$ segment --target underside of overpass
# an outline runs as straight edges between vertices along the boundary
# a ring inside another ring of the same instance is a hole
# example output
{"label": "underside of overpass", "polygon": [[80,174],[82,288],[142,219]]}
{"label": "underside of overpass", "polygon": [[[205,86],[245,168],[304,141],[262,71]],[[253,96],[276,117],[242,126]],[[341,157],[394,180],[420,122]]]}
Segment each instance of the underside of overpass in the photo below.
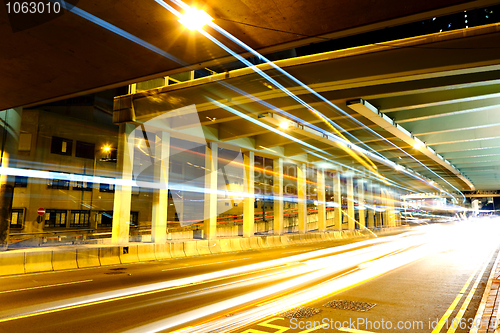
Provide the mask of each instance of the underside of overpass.
{"label": "underside of overpass", "polygon": [[[80,0],[71,8],[62,0],[64,11],[59,15],[30,23],[23,17],[7,14],[8,7],[2,7],[3,49],[0,61],[0,109],[14,110],[20,119],[4,118],[4,132],[15,141],[3,140],[2,163],[6,176],[27,176],[8,169],[16,162],[33,159],[36,171],[63,173],[93,175],[92,179],[68,178],[76,182],[103,183],[95,177],[101,161],[96,156],[97,139],[89,139],[93,164],[65,169],[64,161],[45,162],[28,150],[16,157],[21,133],[32,135],[26,128],[32,125],[22,114],[23,109],[38,114],[51,111],[51,104],[127,86],[130,94],[114,97],[113,120],[116,136],[117,165],[112,174],[116,179],[112,208],[98,208],[112,214],[114,241],[127,241],[133,203],[132,191],[139,181],[154,192],[150,217],[152,239],[164,239],[167,212],[159,208],[175,200],[169,187],[166,157],[170,158],[171,140],[197,142],[194,148],[184,148],[205,158],[197,167],[203,170],[203,220],[205,238],[215,237],[220,194],[217,177],[205,171],[220,170],[221,150],[240,152],[238,164],[241,170],[243,235],[253,235],[255,188],[255,158],[272,159],[273,178],[269,185],[282,189],[265,199],[274,201],[274,215],[283,213],[283,163],[295,167],[296,198],[299,232],[307,232],[307,204],[318,206],[318,230],[326,229],[326,194],[331,189],[333,206],[342,209],[345,197],[348,228],[374,226],[376,206],[387,207],[386,225],[397,225],[403,195],[413,196],[431,192],[436,197],[447,197],[452,204],[463,204],[464,198],[499,189],[500,133],[499,99],[500,49],[500,23],[487,21],[498,9],[496,1],[422,1],[403,5],[393,0],[333,2],[319,0],[291,3],[270,1],[189,3],[206,11],[216,20],[201,31],[188,31],[177,21],[183,2],[155,1],[120,4]],[[72,142],[53,130],[44,136],[53,136],[49,154],[72,155]],[[445,22],[450,17],[465,21],[448,29],[420,30],[416,28],[420,23]],[[94,189],[90,188],[90,199],[81,194],[80,210],[95,214]],[[110,115],[91,118],[97,134]],[[76,137],[75,157],[82,157],[82,141]],[[337,210],[334,225],[342,230],[342,213]],[[307,190],[311,183],[319,191],[309,199]],[[278,219],[273,230],[281,234],[284,222]],[[70,108],[55,113],[71,116]],[[39,143],[34,133],[29,146]],[[364,203],[373,205],[363,215]],[[39,180],[54,173],[37,175]],[[63,148],[54,148],[59,139]],[[230,183],[224,170],[225,185]],[[22,202],[25,214],[28,204]]]}

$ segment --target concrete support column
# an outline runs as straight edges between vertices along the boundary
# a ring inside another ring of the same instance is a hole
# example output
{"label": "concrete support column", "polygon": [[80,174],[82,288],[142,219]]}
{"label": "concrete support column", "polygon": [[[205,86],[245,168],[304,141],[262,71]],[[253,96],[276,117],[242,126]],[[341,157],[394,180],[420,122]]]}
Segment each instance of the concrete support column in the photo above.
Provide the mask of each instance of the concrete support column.
{"label": "concrete support column", "polygon": [[387,190],[385,187],[381,186],[380,192],[381,200],[381,205],[384,210],[382,214],[383,218],[383,226],[388,227],[389,225],[389,207],[387,194]]}
{"label": "concrete support column", "polygon": [[283,158],[277,158],[273,160],[273,169],[274,173],[273,178],[273,185],[274,207],[273,206],[274,214],[274,219],[273,230],[275,235],[279,235],[283,234],[284,228],[284,212],[283,189]]}
{"label": "concrete support column", "polygon": [[254,235],[254,224],[255,220],[254,205],[255,201],[254,182],[254,165],[255,161],[254,152],[251,151],[244,153],[244,188],[245,196],[243,204],[243,237],[250,237]]}
{"label": "concrete support column", "polygon": [[157,243],[165,243],[167,239],[167,213],[169,204],[168,199],[169,162],[170,150],[170,133],[166,132],[160,132],[156,134],[155,143],[155,148],[154,152],[155,156],[154,174],[155,182],[158,182],[160,188],[154,190],[153,194],[152,215],[152,220],[151,241]]}
{"label": "concrete support column", "polygon": [[[366,194],[367,202],[370,206],[374,206],[373,190],[373,186],[369,181],[367,184],[367,190]],[[367,227],[372,229],[375,225],[374,216],[375,211],[371,208],[367,208]]]}
{"label": "concrete support column", "polygon": [[348,173],[345,175],[346,181],[346,188],[347,202],[348,226],[348,230],[354,230],[355,228],[355,221],[354,200],[353,178],[352,174]]}
{"label": "concrete support column", "polygon": [[325,174],[324,169],[317,169],[317,190],[318,212],[318,232],[322,232],[326,231],[327,227],[326,204]]}
{"label": "concrete support column", "polygon": [[365,190],[364,186],[365,180],[361,179],[358,179],[357,181],[358,195],[358,206],[359,224],[361,229],[364,229],[366,226],[365,214],[366,214],[364,201],[365,199]]}
{"label": "concrete support column", "polygon": [[333,186],[334,202],[335,206],[334,211],[334,229],[337,230],[342,230],[342,210],[341,212],[342,206],[341,208],[342,202],[341,197],[342,193],[341,188],[341,183],[340,174],[338,171],[333,177]]}
{"label": "concrete support column", "polygon": [[307,171],[307,165],[304,163],[297,165],[297,178],[298,200],[298,229],[299,233],[306,233],[307,231]]}
{"label": "concrete support column", "polygon": [[204,219],[203,230],[204,232],[203,239],[213,239],[217,237],[217,198],[218,158],[218,144],[213,142],[208,142],[205,151],[205,182],[204,205]]}
{"label": "concrete support column", "polygon": [[[373,203],[376,208],[380,210],[382,208],[381,199],[381,195],[380,186],[378,185],[373,185],[372,183],[372,187]],[[382,213],[379,211],[375,211],[375,227],[381,227],[382,225]]]}
{"label": "concrete support column", "polygon": [[[21,122],[23,107],[0,111],[0,145],[2,148],[0,152],[0,167],[10,167],[14,166],[12,162],[15,158],[18,151]],[[0,174],[0,251],[7,250],[9,238],[12,204],[14,189],[13,182],[9,181],[9,177],[4,174]]]}
{"label": "concrete support column", "polygon": [[394,191],[393,194],[393,206],[395,217],[395,224],[396,226],[400,226],[401,224],[401,201],[400,194],[398,191]]}
{"label": "concrete support column", "polygon": [[394,202],[394,192],[390,189],[388,187],[387,192],[387,196],[388,216],[388,223],[390,227],[395,227],[396,225],[395,205]]}
{"label": "concrete support column", "polygon": [[[130,217],[131,205],[131,186],[121,185],[116,185],[115,189],[113,211],[112,234],[112,244],[125,244],[129,242]],[[117,154],[117,164],[116,171],[119,177],[124,181],[132,181],[133,164],[135,140],[135,124],[124,123],[119,125],[119,132]]]}

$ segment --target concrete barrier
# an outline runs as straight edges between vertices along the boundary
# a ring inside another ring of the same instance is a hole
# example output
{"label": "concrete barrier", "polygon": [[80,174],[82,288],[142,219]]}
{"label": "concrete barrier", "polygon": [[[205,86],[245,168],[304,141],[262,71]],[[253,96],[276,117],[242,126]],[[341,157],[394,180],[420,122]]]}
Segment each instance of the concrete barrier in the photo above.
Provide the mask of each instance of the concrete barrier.
{"label": "concrete barrier", "polygon": [[276,247],[275,240],[274,241],[274,236],[268,236],[267,235],[266,240],[268,247]]}
{"label": "concrete barrier", "polygon": [[235,251],[241,251],[243,250],[241,244],[241,239],[239,238],[233,238],[229,239],[231,246],[232,250]]}
{"label": "concrete barrier", "polygon": [[99,259],[101,266],[113,265],[117,265],[121,263],[119,258],[120,248],[119,246],[113,246],[111,247],[103,247],[99,248]]}
{"label": "concrete barrier", "polygon": [[70,249],[64,250],[59,251],[54,249],[52,256],[52,265],[54,270],[59,270],[74,269],[78,268],[76,256],[76,249]]}
{"label": "concrete barrier", "polygon": [[294,245],[300,244],[304,243],[299,234],[293,234],[288,236],[289,240],[289,244],[290,243]]}
{"label": "concrete barrier", "polygon": [[5,275],[25,274],[25,253],[20,251],[18,252],[5,252],[0,253],[0,276]]}
{"label": "concrete barrier", "polygon": [[260,238],[259,236],[262,248],[268,248],[273,246],[269,243],[269,236],[261,236]]}
{"label": "concrete barrier", "polygon": [[276,247],[280,247],[283,246],[281,239],[281,236],[277,235],[273,236],[272,237],[274,241],[274,243]]}
{"label": "concrete barrier", "polygon": [[173,258],[172,257],[170,253],[170,247],[168,243],[156,243],[155,245],[154,243],[155,249],[155,256],[157,260],[161,260]]}
{"label": "concrete barrier", "polygon": [[130,244],[132,245],[125,246],[121,246],[120,248],[120,252],[119,256],[121,264],[139,262],[138,251],[138,245]]}
{"label": "concrete barrier", "polygon": [[208,240],[209,248],[212,254],[215,254],[222,253],[222,249],[221,249],[219,240]]}
{"label": "concrete barrier", "polygon": [[251,250],[252,248],[250,242],[250,238],[241,238],[240,241],[241,246],[242,250]]}
{"label": "concrete barrier", "polygon": [[198,240],[197,243],[197,249],[199,254],[202,255],[207,255],[211,254],[211,252],[209,246],[209,241],[207,240]]}
{"label": "concrete barrier", "polygon": [[78,248],[77,251],[77,260],[78,268],[97,267],[101,266],[100,265],[99,254],[99,248],[95,247],[97,248]]}
{"label": "concrete barrier", "polygon": [[187,257],[196,256],[200,255],[199,254],[197,247],[197,241],[185,241],[184,244],[184,252]]}
{"label": "concrete barrier", "polygon": [[138,251],[138,258],[140,262],[149,261],[154,261],[156,260],[155,251],[155,244],[150,243],[147,243],[143,244],[139,244],[137,249]]}
{"label": "concrete barrier", "polygon": [[231,252],[235,251],[232,248],[231,243],[229,238],[225,238],[223,239],[219,239],[219,242],[221,250],[224,253]]}
{"label": "concrete barrier", "polygon": [[263,247],[262,241],[261,237],[251,237],[250,239],[249,237],[250,243],[250,248],[255,250],[262,249]]}
{"label": "concrete barrier", "polygon": [[185,257],[184,247],[182,242],[173,242],[175,243],[170,243],[170,251],[172,258],[178,258]]}
{"label": "concrete barrier", "polygon": [[281,237],[280,235],[280,240],[283,245],[289,245],[293,244],[293,242],[290,237],[286,235],[282,235]]}
{"label": "concrete barrier", "polygon": [[52,251],[30,251],[25,253],[25,272],[28,273],[48,271],[53,271],[52,260]]}

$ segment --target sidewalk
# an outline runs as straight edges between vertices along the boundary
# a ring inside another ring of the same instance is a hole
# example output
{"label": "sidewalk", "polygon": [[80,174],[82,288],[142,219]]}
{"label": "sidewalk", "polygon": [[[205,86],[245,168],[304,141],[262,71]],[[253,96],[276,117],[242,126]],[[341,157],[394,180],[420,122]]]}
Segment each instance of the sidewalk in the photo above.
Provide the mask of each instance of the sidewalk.
{"label": "sidewalk", "polygon": [[473,328],[469,333],[500,333],[500,328],[498,325],[500,318],[499,312],[500,296],[500,251],[493,266],[481,301],[475,318],[474,322],[480,324],[479,327]]}

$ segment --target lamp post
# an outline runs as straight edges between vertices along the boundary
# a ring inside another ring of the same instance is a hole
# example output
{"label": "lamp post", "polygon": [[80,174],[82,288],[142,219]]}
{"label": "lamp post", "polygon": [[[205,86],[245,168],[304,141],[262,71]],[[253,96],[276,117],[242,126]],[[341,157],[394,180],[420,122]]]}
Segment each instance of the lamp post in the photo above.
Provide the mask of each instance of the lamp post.
{"label": "lamp post", "polygon": [[[93,196],[95,180],[96,174],[97,159],[97,155],[101,150],[105,155],[106,153],[106,158],[102,158],[99,160],[109,160],[109,155],[111,151],[112,147],[106,144],[107,145],[102,146],[101,149],[96,150],[94,155],[93,172],[92,186],[90,202],[90,214],[92,213],[93,205]],[[97,223],[97,221],[95,221],[96,217],[94,217],[94,221]],[[97,228],[97,224],[96,225]]]}

